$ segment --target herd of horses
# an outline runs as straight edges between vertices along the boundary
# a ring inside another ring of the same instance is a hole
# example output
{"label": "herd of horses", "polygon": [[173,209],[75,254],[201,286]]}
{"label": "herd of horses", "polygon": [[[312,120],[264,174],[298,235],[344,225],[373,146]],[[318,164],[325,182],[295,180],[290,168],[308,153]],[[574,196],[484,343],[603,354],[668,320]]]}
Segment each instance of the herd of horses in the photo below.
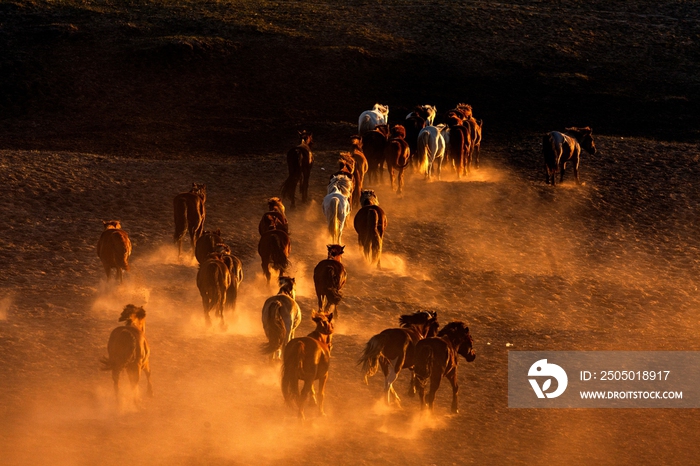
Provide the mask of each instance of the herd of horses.
{"label": "herd of horses", "polygon": [[[302,203],[308,202],[309,179],[313,164],[312,133],[305,131],[299,132],[300,143],[287,153],[289,173],[280,190],[281,197],[271,197],[258,225],[259,236],[258,249],[263,273],[269,286],[275,270],[280,291],[263,302],[262,323],[267,342],[261,344],[261,352],[273,361],[282,361],[281,383],[284,400],[297,408],[299,417],[304,418],[304,408],[310,394],[321,415],[330,359],[334,324],[338,319],[338,307],[348,275],[342,260],[345,248],[342,244],[342,232],[353,207],[359,207],[353,221],[362,253],[369,264],[381,268],[382,241],[389,221],[373,189],[364,189],[365,174],[373,183],[382,183],[385,162],[393,190],[400,194],[403,188],[404,169],[411,164],[429,180],[435,171],[440,180],[442,162],[446,160],[459,177],[468,176],[473,166],[478,169],[483,122],[474,119],[470,105],[459,104],[444,115],[443,122],[434,125],[438,109],[429,105],[417,106],[401,124],[388,124],[388,105],[376,104],[373,109],[363,112],[358,121],[358,134],[350,137],[349,151],[340,153],[337,172],[331,175],[322,204],[331,243],[327,247],[327,256],[314,267],[313,278],[318,304],[311,317],[317,328],[305,337],[294,337],[302,318],[302,311],[296,300],[296,279],[287,275],[290,268],[291,240],[283,198],[289,199],[292,207],[296,206],[295,193],[299,184]],[[358,362],[365,375],[365,382],[381,368],[384,378],[385,402],[401,404],[393,385],[402,369],[411,371],[409,396],[419,395],[421,408],[433,408],[435,396],[443,377],[451,383],[453,393],[452,412],[458,412],[457,368],[460,355],[469,363],[475,359],[472,336],[464,322],[451,322],[440,329],[436,312],[421,311],[399,317],[398,326],[387,329],[369,339]],[[189,191],[176,195],[173,201],[175,229],[173,239],[181,258],[184,235],[189,234],[192,253],[199,264],[196,283],[200,293],[206,324],[211,325],[210,311],[214,311],[221,327],[225,328],[225,311],[235,311],[239,287],[243,277],[242,264],[223,240],[219,230],[205,232],[206,202],[206,185],[194,183]],[[119,373],[126,369],[136,398],[141,371],[147,375],[149,396],[153,392],[150,380],[149,349],[145,335],[145,309],[127,304],[119,320],[126,323],[111,333],[108,345],[108,357],[101,360],[103,370],[112,370],[115,392],[118,396]],[[596,153],[591,128],[568,128],[564,133],[552,132],[543,137],[543,150],[548,184],[555,184],[554,176],[558,170],[562,181],[567,163],[572,163],[578,184],[581,147],[592,155]],[[116,268],[118,281],[122,282],[122,270],[129,270],[130,240],[118,221],[106,221],[96,249],[109,280],[111,268]]]}

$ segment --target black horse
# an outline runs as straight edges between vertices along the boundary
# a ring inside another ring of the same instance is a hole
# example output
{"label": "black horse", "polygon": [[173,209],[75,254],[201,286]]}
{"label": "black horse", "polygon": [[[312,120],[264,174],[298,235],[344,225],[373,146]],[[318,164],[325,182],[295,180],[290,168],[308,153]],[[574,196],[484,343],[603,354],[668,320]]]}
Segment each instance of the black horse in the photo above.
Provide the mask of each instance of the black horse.
{"label": "black horse", "polygon": [[305,130],[298,133],[301,139],[301,143],[287,153],[287,160],[289,172],[289,176],[282,186],[281,193],[282,197],[291,199],[291,207],[295,208],[295,197],[296,187],[300,182],[300,191],[302,198],[302,202],[306,204],[308,197],[308,189],[310,173],[313,163],[313,155],[310,149],[312,142],[312,133]]}

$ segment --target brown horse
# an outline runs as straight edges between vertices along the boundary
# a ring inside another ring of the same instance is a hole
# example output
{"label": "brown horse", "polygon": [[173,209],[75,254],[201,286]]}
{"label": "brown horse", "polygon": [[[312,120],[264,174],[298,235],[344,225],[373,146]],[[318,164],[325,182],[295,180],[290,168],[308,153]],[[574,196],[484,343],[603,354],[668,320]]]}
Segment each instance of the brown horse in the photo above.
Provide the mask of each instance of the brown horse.
{"label": "brown horse", "polygon": [[209,258],[209,254],[216,251],[216,245],[223,242],[220,229],[213,231],[204,231],[195,244],[195,256],[199,264],[205,261]]}
{"label": "brown horse", "polygon": [[452,110],[447,114],[453,113],[459,116],[462,121],[462,123],[468,130],[471,143],[469,154],[469,164],[474,163],[476,169],[479,169],[479,163],[480,149],[482,137],[483,120],[477,121],[473,116],[472,108],[469,104],[460,103]]}
{"label": "brown horse", "polygon": [[97,248],[97,254],[103,265],[108,281],[110,278],[112,268],[116,268],[116,278],[121,284],[123,281],[122,269],[129,271],[128,259],[132,251],[132,246],[127,232],[121,229],[121,225],[119,221],[114,220],[112,221],[103,222],[104,229],[98,241]]}
{"label": "brown horse", "polygon": [[471,155],[471,138],[469,130],[463,124],[463,120],[455,113],[451,111],[446,120],[449,127],[446,139],[446,147],[445,156],[447,160],[460,177],[469,174]]}
{"label": "brown horse", "polygon": [[403,124],[406,131],[406,135],[405,139],[409,146],[410,150],[411,156],[415,156],[417,149],[418,134],[426,125],[426,120],[414,112],[412,112],[406,119]]}
{"label": "brown horse", "polygon": [[271,278],[270,265],[282,275],[290,266],[289,256],[291,252],[291,241],[289,236],[284,230],[269,230],[261,236],[258,246],[258,251],[261,258],[261,267],[269,285]]}
{"label": "brown horse", "polygon": [[385,124],[377,126],[374,130],[366,132],[362,137],[362,147],[368,163],[368,178],[375,181],[383,181],[383,167],[385,160],[384,150],[389,136],[389,126]]}
{"label": "brown horse", "polygon": [[312,142],[312,133],[305,131],[298,132],[301,139],[300,144],[287,152],[287,160],[289,172],[289,176],[282,186],[281,193],[282,197],[291,199],[291,205],[293,209],[296,205],[295,200],[296,185],[300,183],[300,191],[303,203],[307,203],[309,179],[311,170],[313,163],[313,155],[310,149]]}
{"label": "brown horse", "polygon": [[129,304],[124,308],[118,322],[126,322],[124,326],[117,327],[111,332],[108,343],[108,356],[101,359],[102,370],[111,371],[114,384],[115,396],[119,396],[119,379],[121,371],[125,369],[129,377],[134,395],[134,401],[138,400],[138,385],[142,371],[146,374],[148,395],[152,397],[153,393],[150,377],[151,373],[149,362],[150,350],[145,335],[145,321],[146,313],[143,307],[139,307]]}
{"label": "brown horse", "polygon": [[387,225],[387,217],[383,209],[379,207],[377,197],[373,190],[364,190],[362,193],[362,207],[357,213],[354,219],[354,227],[358,235],[359,244],[363,251],[365,259],[372,264],[376,263],[378,268],[381,268],[381,255],[383,238]]}
{"label": "brown horse", "polygon": [[[310,393],[318,407],[320,415],[325,416],[323,405],[332,345],[331,341],[334,328],[333,323],[333,313],[327,315],[323,314],[313,314],[312,319],[316,324],[316,329],[305,337],[292,339],[286,346],[283,353],[283,361],[281,383],[282,392],[287,405],[292,407],[294,402],[298,409],[298,416],[304,420],[304,406]],[[313,383],[315,380],[319,380],[317,396],[314,392]],[[300,394],[298,380],[303,380],[304,384]]]}
{"label": "brown horse", "polygon": [[[476,356],[473,347],[473,341],[468,329],[463,322],[453,322],[442,328],[436,337],[428,338],[418,342],[415,349],[415,374],[422,410],[427,405],[433,411],[435,395],[443,377],[447,378],[453,388],[453,397],[451,409],[453,413],[458,413],[458,390],[457,375],[458,355],[462,355],[468,362],[472,362]],[[430,388],[426,398],[425,391],[428,381],[430,381]]]}
{"label": "brown horse", "polygon": [[341,290],[345,284],[347,277],[345,268],[341,261],[341,257],[344,252],[344,246],[336,244],[332,245],[327,245],[328,255],[327,259],[320,261],[314,269],[314,280],[315,288],[318,300],[319,312],[327,312],[332,305],[337,316],[337,306],[342,298]]}
{"label": "brown horse", "polygon": [[268,354],[272,360],[280,360],[282,352],[289,341],[294,338],[295,331],[301,322],[302,316],[301,310],[295,300],[295,279],[290,277],[280,276],[278,280],[280,287],[278,294],[267,299],[263,305],[262,314],[263,329],[268,340],[268,342],[261,345],[261,350],[263,354]]}
{"label": "brown horse", "polygon": [[215,252],[221,255],[221,259],[226,265],[229,271],[231,278],[231,282],[226,292],[226,301],[225,306],[227,310],[235,311],[236,307],[238,292],[241,283],[243,279],[242,263],[239,258],[232,254],[230,247],[222,242],[216,245]]}
{"label": "brown horse", "polygon": [[364,179],[368,169],[368,163],[362,150],[362,140],[360,136],[356,135],[351,136],[351,146],[350,155],[355,161],[355,168],[353,180],[353,192],[352,196],[353,206],[359,205]]}
{"label": "brown horse", "polygon": [[261,236],[267,231],[275,229],[284,231],[289,234],[288,223],[285,212],[285,208],[279,197],[273,197],[268,200],[268,211],[263,216],[259,224],[259,232]]}
{"label": "brown horse", "polygon": [[[397,194],[401,194],[403,189],[404,179],[404,170],[410,162],[410,149],[408,144],[405,140],[406,134],[405,128],[401,125],[395,125],[392,129],[391,134],[384,149],[384,157],[386,161],[391,183],[391,188],[397,192]],[[395,189],[395,179],[394,172],[397,172],[397,185]]]}
{"label": "brown horse", "polygon": [[206,201],[206,184],[201,184],[193,183],[191,190],[188,192],[176,195],[173,201],[174,209],[174,220],[175,224],[174,241],[178,248],[178,259],[181,255],[182,249],[182,241],[185,233],[189,233],[192,247],[192,254],[195,255],[195,246],[197,241],[201,236],[204,230],[204,224],[206,213],[205,205]]}
{"label": "brown horse", "polygon": [[[357,364],[362,366],[365,383],[368,383],[368,377],[373,376],[381,365],[385,380],[384,388],[387,404],[391,404],[392,398],[400,405],[400,398],[394,389],[393,384],[402,368],[413,369],[415,358],[415,346],[419,341],[432,336],[436,333],[439,326],[436,312],[421,311],[407,315],[402,315],[399,320],[401,328],[395,328],[387,329],[372,337],[367,343],[363,353]],[[415,389],[414,375],[411,375],[411,381],[408,395],[413,396]]]}
{"label": "brown horse", "polygon": [[208,259],[201,264],[197,276],[197,284],[202,300],[204,314],[207,326],[211,326],[211,320],[208,312],[215,308],[215,313],[220,319],[220,326],[225,329],[224,313],[227,297],[227,293],[232,281],[231,275],[228,267],[219,253],[211,253]]}
{"label": "brown horse", "polygon": [[566,164],[570,162],[573,164],[576,183],[581,184],[579,176],[579,168],[581,148],[585,149],[590,155],[595,155],[597,151],[592,135],[592,130],[590,127],[580,128],[572,127],[567,129],[564,133],[553,131],[547,134],[543,138],[543,150],[546,174],[547,176],[547,184],[555,185],[555,176],[557,171],[560,171],[560,178],[559,183],[563,182]]}

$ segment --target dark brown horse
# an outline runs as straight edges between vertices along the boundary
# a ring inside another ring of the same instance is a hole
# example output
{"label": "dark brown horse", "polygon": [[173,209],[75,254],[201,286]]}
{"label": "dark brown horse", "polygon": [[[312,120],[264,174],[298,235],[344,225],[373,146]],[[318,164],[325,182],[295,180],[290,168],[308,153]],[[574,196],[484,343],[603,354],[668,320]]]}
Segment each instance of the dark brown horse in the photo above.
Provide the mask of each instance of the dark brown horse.
{"label": "dark brown horse", "polygon": [[446,119],[449,129],[446,139],[446,148],[445,155],[447,160],[460,177],[469,173],[471,148],[471,139],[469,131],[463,124],[463,120],[455,113],[451,112]]}
{"label": "dark brown horse", "polygon": [[415,156],[417,149],[418,134],[426,126],[426,120],[414,112],[412,112],[406,119],[403,125],[406,131],[406,135],[405,139],[409,146],[410,150],[411,156]]}
{"label": "dark brown horse", "polygon": [[215,252],[221,255],[221,259],[226,265],[229,270],[231,278],[231,282],[226,292],[226,301],[225,306],[227,310],[235,311],[240,284],[243,279],[242,263],[239,258],[232,254],[230,247],[222,242],[216,245]]}
{"label": "dark brown horse", "polygon": [[595,155],[597,151],[592,135],[592,130],[590,127],[580,128],[572,127],[567,129],[564,133],[554,131],[547,134],[543,137],[543,150],[546,174],[547,178],[547,184],[555,185],[555,176],[557,171],[561,172],[559,183],[563,182],[566,164],[570,162],[573,165],[576,183],[581,184],[579,176],[579,170],[581,147],[591,155]]}
{"label": "dark brown horse", "polygon": [[202,300],[204,314],[207,325],[211,325],[211,321],[209,313],[213,308],[216,314],[220,319],[220,326],[225,329],[224,310],[227,298],[227,293],[232,281],[230,271],[228,267],[222,258],[222,254],[216,253],[211,253],[208,259],[200,264],[199,270],[197,276],[197,285],[199,289]]}
{"label": "dark brown horse", "polygon": [[314,280],[315,288],[318,300],[319,312],[327,312],[332,305],[337,316],[337,306],[342,298],[341,290],[345,284],[347,277],[346,271],[344,266],[341,262],[341,257],[344,252],[344,246],[335,244],[327,246],[328,254],[327,259],[320,261],[314,269]]}
{"label": "dark brown horse", "polygon": [[362,140],[360,136],[356,135],[351,136],[351,147],[350,154],[355,162],[355,168],[353,180],[353,191],[352,198],[353,206],[356,206],[360,204],[360,197],[365,176],[368,169],[368,163],[362,150]]}
{"label": "dark brown horse", "polygon": [[129,304],[124,308],[118,322],[125,322],[125,326],[117,327],[111,332],[108,343],[108,357],[103,357],[100,361],[102,365],[101,370],[111,371],[114,384],[115,394],[118,398],[119,390],[119,381],[120,373],[125,369],[129,377],[134,395],[134,401],[138,400],[138,385],[142,371],[147,375],[147,395],[152,397],[153,393],[150,377],[151,373],[149,361],[150,351],[145,335],[145,321],[146,313],[143,307],[139,307]]}
{"label": "dark brown horse", "polygon": [[378,125],[374,130],[366,132],[362,137],[362,143],[363,151],[368,163],[368,180],[376,182],[383,181],[383,167],[385,159],[384,151],[389,134],[389,125]]}
{"label": "dark brown horse", "polygon": [[261,236],[267,231],[275,229],[284,231],[289,234],[287,219],[284,206],[279,198],[273,197],[268,200],[268,211],[263,216],[259,224],[259,232]]}
{"label": "dark brown horse", "polygon": [[469,104],[459,103],[455,109],[451,110],[448,114],[452,113],[457,114],[462,121],[462,124],[468,129],[471,145],[469,154],[469,164],[474,163],[475,168],[479,170],[479,165],[480,149],[482,137],[483,120],[477,121],[473,116],[472,108]]}
{"label": "dark brown horse", "polygon": [[192,253],[194,256],[196,243],[201,236],[204,230],[204,224],[206,213],[205,205],[206,201],[206,186],[202,184],[193,183],[191,190],[189,192],[177,194],[173,200],[174,210],[174,221],[175,225],[174,240],[178,248],[178,259],[182,251],[182,241],[185,233],[189,233],[192,247]]}
{"label": "dark brown horse", "polygon": [[[476,356],[473,347],[473,341],[468,329],[463,322],[453,322],[442,328],[436,337],[428,338],[418,342],[415,349],[415,374],[422,410],[427,405],[433,411],[435,395],[443,377],[447,378],[453,388],[452,412],[458,413],[458,390],[457,375],[458,355],[462,355],[468,362],[472,362]],[[425,390],[429,380],[430,388],[426,398]]]}
{"label": "dark brown horse", "polygon": [[291,199],[291,205],[293,209],[296,205],[295,196],[297,184],[300,184],[300,193],[302,197],[302,202],[306,204],[308,197],[308,189],[310,174],[313,163],[313,155],[310,149],[312,142],[312,133],[305,130],[298,133],[301,139],[300,144],[288,152],[287,159],[289,175],[282,187],[281,192],[282,198],[287,198]]}
{"label": "dark brown horse", "polygon": [[[401,125],[395,125],[392,129],[391,134],[385,147],[384,154],[390,178],[392,190],[395,190],[398,195],[402,193],[404,181],[404,170],[410,162],[410,149],[408,144],[405,140],[406,134],[405,128]],[[394,172],[397,171],[396,182],[396,189]]]}
{"label": "dark brown horse", "polygon": [[282,274],[290,267],[289,256],[291,252],[291,240],[288,234],[282,230],[269,230],[261,236],[258,246],[258,251],[261,258],[261,263],[262,269],[269,285],[271,278],[270,265]]}
{"label": "dark brown horse", "polygon": [[373,190],[364,190],[362,193],[362,207],[357,213],[354,219],[354,227],[358,235],[358,242],[363,251],[365,259],[381,268],[381,255],[383,238],[387,225],[387,217],[383,209],[379,207],[377,197]]}
{"label": "dark brown horse", "polygon": [[108,280],[110,279],[111,271],[112,267],[116,269],[116,278],[121,284],[123,280],[122,269],[128,272],[129,268],[128,260],[132,250],[132,246],[127,232],[121,229],[121,225],[119,221],[114,220],[112,221],[103,222],[104,229],[98,241],[97,248],[97,254],[102,263]]}
{"label": "dark brown horse", "polygon": [[[415,346],[421,340],[435,335],[439,326],[436,312],[422,311],[408,315],[402,315],[399,320],[401,328],[395,328],[387,329],[372,337],[367,343],[363,354],[356,364],[361,365],[365,375],[364,380],[368,384],[368,377],[373,376],[381,365],[385,380],[385,398],[389,405],[393,399],[400,405],[400,398],[392,386],[402,368],[413,370],[415,358]],[[409,389],[409,395],[413,396],[415,389],[414,376],[411,374],[411,383]]]}
{"label": "dark brown horse", "polygon": [[[310,393],[319,409],[320,415],[325,416],[323,405],[332,345],[333,323],[333,313],[327,315],[323,314],[313,314],[312,319],[316,324],[316,329],[305,337],[291,339],[284,349],[281,384],[283,396],[288,406],[296,404],[299,418],[304,419],[304,406]],[[317,394],[314,393],[313,384],[315,380],[319,381]],[[298,380],[303,380],[304,384],[300,394]]]}
{"label": "dark brown horse", "polygon": [[268,342],[261,345],[261,353],[270,355],[270,360],[281,360],[281,355],[285,346],[294,336],[296,328],[300,325],[302,317],[301,309],[295,300],[295,278],[280,276],[278,280],[280,287],[278,294],[267,299],[263,305],[262,314],[263,328]]}
{"label": "dark brown horse", "polygon": [[199,264],[200,264],[208,259],[210,254],[216,250],[216,245],[223,242],[220,229],[212,231],[204,231],[197,241],[195,247],[195,256]]}

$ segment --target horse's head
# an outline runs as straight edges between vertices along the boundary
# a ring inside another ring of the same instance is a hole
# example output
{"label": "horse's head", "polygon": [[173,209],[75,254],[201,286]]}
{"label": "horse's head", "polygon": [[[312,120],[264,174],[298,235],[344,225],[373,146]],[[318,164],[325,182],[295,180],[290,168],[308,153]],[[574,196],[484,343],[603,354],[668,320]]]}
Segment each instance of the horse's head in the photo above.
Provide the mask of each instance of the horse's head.
{"label": "horse's head", "polygon": [[273,197],[268,200],[268,210],[271,211],[276,211],[285,214],[285,208],[280,198],[278,197]]}
{"label": "horse's head", "polygon": [[446,118],[446,123],[447,121],[448,126],[462,125],[463,124],[463,120],[458,113],[451,111],[453,112],[449,112]]}
{"label": "horse's head", "polygon": [[340,171],[345,171],[352,174],[355,170],[355,161],[352,156],[349,152],[341,152],[340,157],[338,161]]}
{"label": "horse's head", "polygon": [[132,304],[127,304],[122,312],[118,321],[120,322],[124,321],[127,325],[131,325],[136,327],[145,332],[145,322],[146,312],[143,307],[138,307]]}
{"label": "horse's head", "polygon": [[357,148],[362,149],[362,140],[361,136],[358,135],[354,135],[350,137],[350,141],[352,146],[356,146]]}
{"label": "horse's head", "polygon": [[574,127],[570,128],[566,128],[566,132],[571,135],[574,136],[584,150],[586,150],[590,155],[595,155],[597,151],[592,135],[592,129],[589,127],[581,128]]}
{"label": "horse's head", "polygon": [[121,229],[121,226],[120,221],[116,220],[112,220],[108,221],[104,221],[102,222],[103,224],[104,230],[115,229]]}
{"label": "horse's head", "polygon": [[462,103],[457,104],[455,111],[456,110],[462,114],[464,118],[462,119],[466,119],[472,116],[472,109],[471,105],[466,104]]}
{"label": "horse's head", "polygon": [[327,245],[328,257],[328,259],[331,259],[339,261],[344,251],[345,246],[343,246],[336,244],[332,244],[334,245]]}
{"label": "horse's head", "polygon": [[375,205],[379,205],[378,199],[374,191],[375,190],[365,189],[367,190],[362,190],[360,198],[360,202],[362,206]]}
{"label": "horse's head", "polygon": [[302,144],[310,145],[313,141],[313,138],[312,133],[305,130],[303,130],[298,132],[299,135],[301,139]]}
{"label": "horse's head", "polygon": [[474,361],[476,354],[473,348],[473,341],[468,328],[463,322],[451,322],[438,332],[438,337],[445,337],[450,341],[453,346],[458,348],[457,353],[461,355],[469,362]]}
{"label": "horse's head", "polygon": [[389,110],[389,106],[387,105],[383,105],[376,103],[374,104],[373,110],[378,112],[383,115],[384,115],[385,119],[388,117]]}
{"label": "horse's head", "polygon": [[406,131],[404,126],[400,125],[394,125],[394,126],[391,131],[391,136],[395,138],[405,139],[406,135]]}
{"label": "horse's head", "polygon": [[278,279],[278,283],[280,287],[278,294],[285,294],[289,296],[293,299],[295,299],[295,287],[296,285],[295,278],[280,275]]}
{"label": "horse's head", "polygon": [[316,324],[316,331],[323,335],[332,335],[334,330],[333,317],[333,313],[328,314],[317,312],[312,313],[312,319]]}
{"label": "horse's head", "polygon": [[192,187],[190,191],[190,193],[196,194],[200,196],[204,199],[206,198],[206,184],[204,184],[192,183]]}
{"label": "horse's head", "polygon": [[472,362],[476,359],[476,354],[473,345],[473,340],[469,331],[469,327],[465,327],[465,340],[461,344],[458,350],[458,354],[463,356],[467,362]]}
{"label": "horse's head", "polygon": [[229,246],[227,244],[219,242],[219,243],[215,244],[214,254],[215,253],[221,255],[231,255],[231,250]]}

